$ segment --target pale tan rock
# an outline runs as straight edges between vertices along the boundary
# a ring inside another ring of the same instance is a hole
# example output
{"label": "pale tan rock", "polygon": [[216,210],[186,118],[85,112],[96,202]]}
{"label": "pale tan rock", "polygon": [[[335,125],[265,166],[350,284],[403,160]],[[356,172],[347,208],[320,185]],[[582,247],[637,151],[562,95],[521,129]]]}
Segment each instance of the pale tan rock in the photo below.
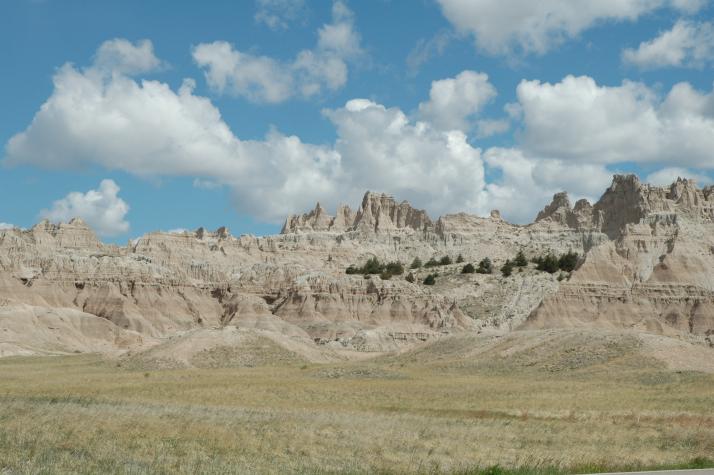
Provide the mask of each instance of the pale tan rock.
{"label": "pale tan rock", "polygon": [[666,335],[684,333],[704,336],[714,333],[714,227],[706,196],[689,181],[680,179],[667,189],[641,184],[636,178],[616,176],[612,185],[593,208],[598,217],[594,223],[615,239],[589,250],[582,265],[575,271],[569,282],[563,284],[558,292],[546,298],[524,325],[529,328],[543,328],[556,326],[630,328]]}
{"label": "pale tan rock", "polygon": [[[82,221],[56,225],[43,221],[29,230],[0,230],[0,306],[20,310],[11,318],[16,332],[24,332],[23,338],[9,339],[0,332],[0,346],[6,354],[71,351],[126,351],[127,345],[117,338],[97,339],[96,328],[114,335],[140,335],[139,346],[189,333],[235,325],[240,331],[261,332],[281,341],[342,351],[389,352],[463,331],[509,331],[522,325],[529,328],[575,327],[626,328],[667,335],[686,335],[701,339],[714,333],[714,188],[699,189],[690,180],[680,180],[665,188],[642,184],[633,176],[618,176],[594,206],[582,199],[571,208],[567,195],[558,193],[533,224],[522,226],[509,223],[495,213],[485,218],[466,213],[449,214],[432,221],[426,213],[384,194],[367,192],[357,212],[342,205],[332,217],[319,204],[309,213],[288,218],[280,236],[232,236],[226,228],[178,233],[152,232],[123,247],[102,244]],[[409,264],[418,256],[423,262],[447,256],[475,264],[487,256],[497,269],[520,250],[529,258],[551,252],[560,254],[571,250],[584,257],[575,273],[563,281],[529,267],[509,278],[494,275],[461,275],[462,264],[414,271],[415,283],[406,282],[403,275],[389,279],[345,275],[348,265],[361,265],[370,257]],[[77,322],[93,322],[67,327],[62,345],[52,346],[38,314],[51,314],[55,309]],[[428,272],[439,272],[435,287],[421,285]],[[79,345],[85,328],[91,345]]]}

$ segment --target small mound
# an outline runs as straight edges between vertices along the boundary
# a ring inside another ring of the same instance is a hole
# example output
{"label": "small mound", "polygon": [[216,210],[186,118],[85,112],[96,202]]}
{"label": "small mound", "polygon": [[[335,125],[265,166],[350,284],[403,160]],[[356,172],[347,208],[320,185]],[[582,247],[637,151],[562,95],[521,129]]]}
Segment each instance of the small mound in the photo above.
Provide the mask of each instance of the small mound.
{"label": "small mound", "polygon": [[58,355],[82,353],[100,353],[108,355],[115,355],[131,349],[143,348],[154,343],[153,338],[120,327],[106,319],[71,308],[55,308],[43,306],[20,304],[7,304],[0,306],[0,357],[13,356],[46,355]]}
{"label": "small mound", "polygon": [[401,379],[406,379],[407,376],[398,372],[383,369],[378,367],[366,366],[343,366],[341,367],[325,367],[313,372],[312,375],[318,378],[337,379],[388,379],[392,380]]}
{"label": "small mound", "polygon": [[631,332],[596,330],[553,329],[534,331],[518,331],[505,334],[486,335],[473,333],[465,333],[446,337],[433,343],[403,353],[382,358],[384,362],[399,366],[425,366],[447,370],[473,370],[499,372],[528,371],[561,372],[585,370],[636,369],[653,368],[689,371],[714,372],[714,349],[697,341],[687,341],[668,337]]}
{"label": "small mound", "polygon": [[119,361],[120,366],[131,369],[168,369],[194,367],[201,368],[279,366],[302,365],[306,363],[328,363],[349,360],[352,355],[317,346],[308,338],[252,328],[228,326],[220,328],[192,330],[172,337],[147,350],[125,354]]}
{"label": "small mound", "polygon": [[[132,354],[128,354],[118,362],[123,368],[140,370],[149,369],[170,369],[191,367],[198,368],[218,368],[298,365],[311,361],[307,357],[276,342],[276,338],[270,338],[267,332],[240,329],[231,326],[218,329],[204,329],[192,331],[169,339],[148,350]],[[302,348],[301,341],[290,345],[296,349]]]}

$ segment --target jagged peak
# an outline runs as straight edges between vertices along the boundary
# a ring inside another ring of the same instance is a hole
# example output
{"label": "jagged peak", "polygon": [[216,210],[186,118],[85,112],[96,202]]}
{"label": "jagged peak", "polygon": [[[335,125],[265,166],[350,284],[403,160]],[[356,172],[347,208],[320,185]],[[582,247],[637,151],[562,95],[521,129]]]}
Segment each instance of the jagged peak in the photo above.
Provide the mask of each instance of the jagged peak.
{"label": "jagged peak", "polygon": [[377,232],[392,229],[411,228],[419,231],[433,224],[425,210],[414,208],[406,199],[398,203],[391,194],[367,190],[364,194],[360,205],[355,213],[349,206],[343,204],[338,206],[335,216],[329,215],[318,201],[313,211],[302,214],[287,216],[281,231],[282,234],[316,231],[360,231]]}
{"label": "jagged peak", "polygon": [[584,198],[577,200],[573,208],[573,212],[578,212],[587,209],[591,209],[593,205],[586,199]]}
{"label": "jagged peak", "polygon": [[537,222],[549,219],[565,223],[566,218],[565,214],[572,210],[570,200],[567,192],[559,192],[553,195],[551,203],[546,206],[543,210],[538,213],[535,221]]}
{"label": "jagged peak", "polygon": [[81,227],[89,227],[81,217],[75,217],[68,221],[69,225]]}
{"label": "jagged peak", "polygon": [[56,224],[47,219],[43,219],[32,227],[29,232],[33,234],[37,240],[44,242],[51,242],[46,240],[46,235],[50,235],[55,241],[56,245],[63,247],[81,249],[81,248],[94,249],[101,245],[93,229],[80,218],[76,216],[67,223],[60,223]]}
{"label": "jagged peak", "polygon": [[641,184],[639,177],[635,174],[629,173],[631,174],[614,174],[612,182],[610,188],[615,188],[620,186],[633,187],[638,188]]}

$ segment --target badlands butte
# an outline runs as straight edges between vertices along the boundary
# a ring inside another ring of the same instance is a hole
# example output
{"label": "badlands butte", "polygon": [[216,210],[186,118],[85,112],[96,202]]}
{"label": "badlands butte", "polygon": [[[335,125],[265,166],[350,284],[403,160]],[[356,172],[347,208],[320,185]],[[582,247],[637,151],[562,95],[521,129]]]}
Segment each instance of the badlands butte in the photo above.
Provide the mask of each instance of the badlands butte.
{"label": "badlands butte", "polygon": [[[276,350],[269,357],[295,358],[313,363],[343,361],[417,350],[422,346],[509,341],[521,342],[511,351],[530,351],[536,343],[566,335],[585,344],[614,333],[636,339],[636,348],[670,367],[714,371],[714,187],[698,188],[692,180],[680,179],[667,188],[641,183],[635,175],[618,175],[596,204],[581,200],[572,205],[566,193],[558,193],[529,225],[507,223],[496,210],[487,218],[461,213],[444,215],[435,220],[425,212],[385,194],[367,192],[357,210],[342,205],[333,216],[318,204],[310,213],[288,217],[279,236],[232,236],[226,228],[177,233],[152,232],[122,246],[103,244],[80,218],[58,225],[43,221],[28,230],[12,229],[0,231],[0,356],[99,353],[131,364],[164,368],[260,364],[265,344]],[[532,262],[505,278],[498,269],[520,251],[529,259],[572,251],[580,256],[573,272],[542,273]],[[348,266],[361,266],[375,256],[381,262],[402,262],[406,272],[390,277],[345,273]],[[493,261],[493,274],[461,273],[465,263],[477,264],[486,257]],[[448,256],[453,263],[429,268],[408,269],[416,257],[423,262]],[[435,285],[423,285],[424,278],[437,272]]]}

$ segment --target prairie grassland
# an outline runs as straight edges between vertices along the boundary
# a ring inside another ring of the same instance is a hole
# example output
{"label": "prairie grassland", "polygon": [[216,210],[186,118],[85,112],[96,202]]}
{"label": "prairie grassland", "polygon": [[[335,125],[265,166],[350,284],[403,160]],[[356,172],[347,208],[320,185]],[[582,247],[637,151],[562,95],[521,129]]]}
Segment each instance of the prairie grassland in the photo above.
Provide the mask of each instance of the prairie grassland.
{"label": "prairie grassland", "polygon": [[679,465],[696,458],[711,458],[714,453],[714,376],[705,373],[668,371],[658,366],[616,354],[605,362],[561,372],[525,367],[423,365],[417,356],[332,365],[286,364],[248,368],[186,369],[156,371],[130,370],[97,356],[37,357],[0,359],[0,473],[407,473],[468,472],[495,465],[521,470],[517,473],[551,473],[604,468]]}

